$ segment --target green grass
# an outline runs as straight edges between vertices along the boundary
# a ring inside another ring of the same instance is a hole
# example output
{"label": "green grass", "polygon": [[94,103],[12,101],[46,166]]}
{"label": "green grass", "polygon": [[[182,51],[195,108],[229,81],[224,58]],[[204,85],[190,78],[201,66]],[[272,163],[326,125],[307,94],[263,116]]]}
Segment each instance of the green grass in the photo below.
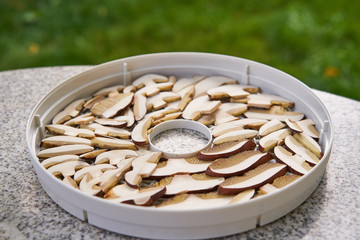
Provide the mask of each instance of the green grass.
{"label": "green grass", "polygon": [[360,1],[341,1],[332,0],[326,1],[209,1],[201,0],[195,1],[155,0],[151,1],[139,0],[118,1],[114,0],[95,1],[43,0],[2,0],[0,4],[0,70],[4,70],[43,66],[96,64],[124,57],[148,53],[174,51],[194,51],[226,54],[246,58],[267,64],[293,75],[311,87],[360,100],[360,19],[359,15]]}

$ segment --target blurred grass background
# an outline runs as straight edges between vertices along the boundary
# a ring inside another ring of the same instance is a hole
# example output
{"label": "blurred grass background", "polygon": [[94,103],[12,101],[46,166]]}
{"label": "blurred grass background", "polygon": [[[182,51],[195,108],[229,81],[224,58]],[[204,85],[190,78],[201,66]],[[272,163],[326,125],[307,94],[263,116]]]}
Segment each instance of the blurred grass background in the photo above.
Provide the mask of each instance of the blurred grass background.
{"label": "blurred grass background", "polygon": [[345,0],[311,1],[223,1],[199,0],[195,1],[157,0],[150,1],[142,0],[105,0],[99,1],[91,0],[81,1],[59,0],[0,0],[0,71],[14,69],[44,66],[97,64],[124,57],[147,53],[177,51],[192,51],[217,53],[231,55],[249,59],[264,63],[291,74],[311,87],[360,100],[360,19],[359,15],[360,1]]}

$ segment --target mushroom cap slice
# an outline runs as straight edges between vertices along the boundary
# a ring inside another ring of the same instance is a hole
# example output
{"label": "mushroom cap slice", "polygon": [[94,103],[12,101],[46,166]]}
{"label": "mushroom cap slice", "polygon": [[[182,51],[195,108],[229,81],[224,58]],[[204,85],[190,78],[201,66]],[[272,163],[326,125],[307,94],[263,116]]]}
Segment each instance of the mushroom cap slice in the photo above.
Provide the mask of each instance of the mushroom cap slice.
{"label": "mushroom cap slice", "polygon": [[121,150],[113,150],[105,152],[100,154],[96,157],[95,164],[99,164],[108,163],[112,165],[116,165],[121,161],[130,158],[137,157],[139,156],[137,152],[132,150],[123,149]]}
{"label": "mushroom cap slice", "polygon": [[284,142],[285,142],[286,147],[296,154],[297,154],[303,158],[312,166],[316,165],[320,160],[314,153],[309,150],[295,139],[293,136],[290,135],[286,137]]}
{"label": "mushroom cap slice", "polygon": [[273,132],[281,129],[285,127],[286,125],[282,123],[282,122],[277,119],[273,119],[262,126],[259,130],[259,134],[262,138],[263,137]]}
{"label": "mushroom cap slice", "polygon": [[85,129],[81,129],[73,127],[60,124],[54,124],[50,125],[47,125],[46,127],[51,133],[56,134],[60,134],[70,136],[87,138],[91,138],[95,136],[93,132],[89,130]]}
{"label": "mushroom cap slice", "polygon": [[211,101],[208,96],[203,96],[192,100],[186,107],[183,112],[182,115],[184,119],[196,120],[203,114],[210,114],[214,112],[220,107],[221,103],[220,101]]}
{"label": "mushroom cap slice", "polygon": [[[131,108],[129,107],[126,109],[125,109],[124,113],[121,115],[113,118],[114,120],[119,121],[125,121],[127,122],[126,126],[128,127],[132,127],[135,122],[135,117],[133,112]],[[134,97],[134,102],[135,100],[135,95]]]}
{"label": "mushroom cap slice", "polygon": [[69,120],[74,117],[78,116],[83,107],[84,104],[86,100],[84,99],[78,99],[70,104],[62,111],[55,115],[52,121],[52,124],[61,124]]}
{"label": "mushroom cap slice", "polygon": [[215,125],[217,125],[228,122],[234,121],[239,119],[239,117],[234,117],[241,114],[247,111],[247,106],[246,104],[238,103],[222,103],[219,107],[213,114],[214,116],[215,114]]}
{"label": "mushroom cap slice", "polygon": [[227,84],[229,85],[225,85],[210,89],[207,92],[211,99],[221,99],[230,97],[236,99],[246,98],[246,97],[250,95],[250,92],[255,93],[259,92],[259,88],[257,87],[245,85],[233,84]]}
{"label": "mushroom cap slice", "polygon": [[94,149],[92,146],[81,144],[76,144],[72,145],[67,145],[45,149],[37,153],[37,157],[42,158],[48,158],[57,156],[61,155],[70,154],[76,154],[74,155],[90,152]]}
{"label": "mushroom cap slice", "polygon": [[311,137],[317,139],[319,138],[320,134],[315,127],[315,123],[310,119],[306,119],[299,121],[295,122],[288,119],[285,121],[290,128],[296,132],[302,133]]}
{"label": "mushroom cap slice", "polygon": [[85,125],[81,125],[81,128],[85,128],[94,131],[95,135],[100,136],[118,137],[119,138],[129,139],[131,134],[130,132],[124,129],[119,128],[115,127],[104,126],[100,124],[96,123],[90,123],[92,124]]}
{"label": "mushroom cap slice", "polygon": [[47,169],[48,172],[55,176],[63,176],[64,178],[68,176],[73,176],[77,170],[90,166],[89,164],[83,161],[67,161],[69,162],[64,162],[53,166]]}
{"label": "mushroom cap slice", "polygon": [[140,120],[144,117],[147,111],[146,102],[147,100],[145,96],[141,94],[135,94],[134,97],[134,101],[133,108],[134,116],[135,120],[139,121]]}
{"label": "mushroom cap slice", "polygon": [[215,138],[223,134],[233,131],[237,130],[241,130],[245,128],[248,128],[257,130],[263,125],[269,121],[267,120],[261,119],[246,118],[224,123],[215,126],[210,130],[212,130],[212,134]]}
{"label": "mushroom cap slice", "polygon": [[315,154],[318,158],[321,158],[322,156],[321,148],[319,144],[312,138],[311,137],[301,133],[296,133],[295,135],[294,133],[294,138],[299,142],[305,147]]}
{"label": "mushroom cap slice", "polygon": [[135,79],[132,83],[132,85],[136,87],[138,89],[142,88],[145,86],[149,86],[158,83],[168,82],[169,80],[169,78],[165,76],[157,74],[147,74]]}
{"label": "mushroom cap slice", "polygon": [[148,119],[142,121],[137,124],[133,129],[131,134],[131,138],[133,142],[139,145],[144,145],[148,143],[147,131],[150,127],[152,123],[152,118],[148,118]]}
{"label": "mushroom cap slice", "polygon": [[146,104],[147,111],[154,110],[158,110],[163,108],[166,107],[168,102],[171,102],[179,100],[182,97],[178,94],[173,92],[167,91],[163,91],[165,92],[160,92],[160,93],[147,99]]}
{"label": "mushroom cap slice", "polygon": [[274,105],[279,105],[284,107],[287,108],[287,107],[292,108],[294,107],[294,102],[291,101],[285,98],[279,96],[267,94],[252,94],[247,97],[247,103],[249,107],[254,107],[265,108],[267,109]]}
{"label": "mushroom cap slice", "polygon": [[125,109],[132,103],[134,95],[133,93],[121,93],[121,94],[111,97],[105,99],[93,105],[94,106],[90,109],[93,114],[97,116],[100,116],[104,118],[110,118],[115,116],[120,112]]}
{"label": "mushroom cap slice", "polygon": [[293,121],[298,121],[304,118],[304,114],[302,113],[287,111],[284,107],[280,106],[273,106],[268,109],[264,110],[260,109],[251,109],[244,113],[245,116],[249,118],[253,118],[264,119],[268,120],[277,119],[281,121],[285,121],[286,119],[290,119]]}
{"label": "mushroom cap slice", "polygon": [[79,161],[80,159],[81,158],[77,155],[69,154],[65,154],[67,155],[62,155],[53,157],[46,159],[45,160],[41,162],[41,165],[46,168],[48,168],[54,165],[59,164],[64,162],[73,161]]}
{"label": "mushroom cap slice", "polygon": [[284,148],[280,146],[278,146],[274,148],[274,155],[277,160],[289,166],[290,171],[296,174],[303,175],[307,173],[312,169],[310,165],[305,161],[305,159],[296,154],[292,156],[292,153],[288,151]]}
{"label": "mushroom cap slice", "polygon": [[213,143],[216,145],[227,142],[242,140],[246,140],[247,139],[249,140],[254,138],[258,133],[258,131],[249,129],[242,129],[244,130],[239,130],[231,132],[226,133],[217,137],[213,140]]}
{"label": "mushroom cap slice", "polygon": [[116,167],[112,165],[108,164],[101,164],[99,165],[95,165],[89,166],[80,170],[76,172],[74,176],[74,180],[77,182],[81,181],[85,175],[89,175],[93,178],[99,177],[102,173],[108,170],[115,169]]}
{"label": "mushroom cap slice", "polygon": [[60,135],[58,136],[53,136],[46,138],[45,137],[42,141],[42,145],[45,147],[60,146],[67,145],[82,144],[87,145],[91,145],[91,140],[84,138],[69,136]]}
{"label": "mushroom cap slice", "polygon": [[80,115],[65,122],[64,125],[69,125],[67,126],[75,125],[88,124],[93,121],[95,120],[95,118],[92,114],[91,112],[89,113],[85,113],[87,114]]}
{"label": "mushroom cap slice", "polygon": [[101,180],[99,177],[93,178],[90,174],[86,174],[86,176],[82,178],[82,179],[79,184],[79,190],[93,196],[97,195],[101,190],[100,186],[97,186],[100,184]]}
{"label": "mushroom cap slice", "polygon": [[287,136],[291,134],[291,130],[289,129],[281,129],[267,135],[259,140],[259,150],[263,152],[266,152],[272,149],[277,145],[281,144]]}
{"label": "mushroom cap slice", "polygon": [[108,138],[102,137],[96,137],[91,140],[92,144],[92,145],[96,146],[100,148],[113,149],[128,149],[135,150],[137,149],[134,143],[133,142],[121,139]]}

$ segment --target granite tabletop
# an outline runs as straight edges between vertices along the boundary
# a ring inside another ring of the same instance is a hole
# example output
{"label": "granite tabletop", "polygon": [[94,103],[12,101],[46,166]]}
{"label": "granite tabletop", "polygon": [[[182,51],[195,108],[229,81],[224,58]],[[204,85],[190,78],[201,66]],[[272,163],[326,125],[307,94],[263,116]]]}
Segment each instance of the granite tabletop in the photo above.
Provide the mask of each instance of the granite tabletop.
{"label": "granite tabletop", "polygon": [[[36,103],[52,88],[73,75],[90,68],[89,66],[65,66],[63,67],[49,67],[0,72],[0,130],[1,134],[0,143],[0,239],[137,239],[131,237],[119,235],[90,225],[74,217],[58,206],[45,192],[39,184],[35,171],[31,164],[25,137],[25,131],[27,119]],[[226,237],[221,239],[359,239],[360,233],[360,102],[324,92],[314,90],[315,94],[323,101],[331,115],[335,134],[332,154],[324,175],[318,187],[314,192],[304,203],[287,215],[269,224],[244,233]]]}

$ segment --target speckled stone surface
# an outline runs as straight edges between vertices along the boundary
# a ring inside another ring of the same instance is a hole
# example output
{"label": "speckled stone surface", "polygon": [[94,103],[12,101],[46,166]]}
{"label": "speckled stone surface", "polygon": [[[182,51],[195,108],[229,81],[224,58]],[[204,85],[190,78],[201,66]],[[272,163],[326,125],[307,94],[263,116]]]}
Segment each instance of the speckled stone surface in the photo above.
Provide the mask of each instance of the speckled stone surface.
{"label": "speckled stone surface", "polygon": [[[25,138],[25,130],[28,117],[35,104],[51,89],[69,77],[90,68],[86,66],[71,66],[63,67],[39,68],[0,72],[0,127],[1,131],[0,146],[0,239],[137,239],[106,231],[90,225],[70,215],[51,200],[41,187],[31,164]],[[319,186],[305,202],[289,214],[272,223],[244,233],[223,238],[229,239],[358,239],[360,233],[360,102],[327,93],[314,90],[327,107],[332,117],[335,132],[333,149],[331,157],[323,178]]]}

